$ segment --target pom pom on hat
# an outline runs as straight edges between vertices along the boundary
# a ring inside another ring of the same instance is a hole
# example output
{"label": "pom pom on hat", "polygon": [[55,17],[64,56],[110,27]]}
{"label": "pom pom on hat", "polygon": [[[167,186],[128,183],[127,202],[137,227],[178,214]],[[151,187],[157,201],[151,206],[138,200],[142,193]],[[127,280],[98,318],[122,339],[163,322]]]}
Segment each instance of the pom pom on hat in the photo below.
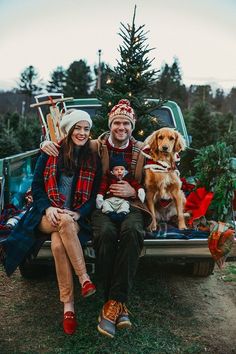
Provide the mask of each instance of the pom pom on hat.
{"label": "pom pom on hat", "polygon": [[111,110],[109,114],[109,118],[108,123],[109,129],[114,119],[118,117],[120,118],[124,118],[129,120],[131,124],[133,129],[134,129],[136,119],[134,111],[130,104],[129,100],[125,99],[121,99],[118,103],[118,104],[114,106]]}
{"label": "pom pom on hat", "polygon": [[89,123],[90,129],[92,126],[92,121],[89,114],[86,112],[82,110],[79,110],[73,109],[65,112],[65,113],[62,117],[60,123],[60,127],[62,131],[64,134],[68,134],[68,133],[73,126],[77,123],[81,121],[86,121]]}

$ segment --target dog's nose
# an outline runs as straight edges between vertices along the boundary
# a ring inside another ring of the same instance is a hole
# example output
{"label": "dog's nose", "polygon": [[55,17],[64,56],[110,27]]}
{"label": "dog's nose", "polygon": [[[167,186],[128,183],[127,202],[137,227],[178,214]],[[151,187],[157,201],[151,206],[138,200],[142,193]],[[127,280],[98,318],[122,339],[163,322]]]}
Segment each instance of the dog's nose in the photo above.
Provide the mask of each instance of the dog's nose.
{"label": "dog's nose", "polygon": [[165,146],[165,144],[162,148],[163,151],[168,151],[168,146]]}

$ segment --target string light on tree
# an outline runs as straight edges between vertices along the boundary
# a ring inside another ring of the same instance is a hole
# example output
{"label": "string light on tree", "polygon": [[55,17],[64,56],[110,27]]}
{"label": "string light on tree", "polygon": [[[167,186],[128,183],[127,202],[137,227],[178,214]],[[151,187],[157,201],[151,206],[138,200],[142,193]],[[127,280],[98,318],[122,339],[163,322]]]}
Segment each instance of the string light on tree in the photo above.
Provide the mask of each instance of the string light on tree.
{"label": "string light on tree", "polygon": [[145,135],[144,134],[144,130],[141,130],[137,133],[141,136]]}

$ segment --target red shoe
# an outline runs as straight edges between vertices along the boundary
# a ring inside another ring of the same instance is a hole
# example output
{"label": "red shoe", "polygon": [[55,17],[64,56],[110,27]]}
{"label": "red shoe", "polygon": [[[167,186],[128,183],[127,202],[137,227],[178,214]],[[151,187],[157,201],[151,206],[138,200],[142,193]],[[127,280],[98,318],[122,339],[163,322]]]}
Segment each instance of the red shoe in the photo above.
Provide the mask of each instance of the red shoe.
{"label": "red shoe", "polygon": [[69,335],[71,335],[75,333],[77,326],[78,325],[76,320],[75,315],[72,311],[66,311],[68,312],[64,313],[63,324],[63,328],[65,333]]}
{"label": "red shoe", "polygon": [[87,297],[95,293],[96,292],[96,288],[94,284],[90,281],[85,281],[83,284],[81,291],[81,293],[83,297]]}

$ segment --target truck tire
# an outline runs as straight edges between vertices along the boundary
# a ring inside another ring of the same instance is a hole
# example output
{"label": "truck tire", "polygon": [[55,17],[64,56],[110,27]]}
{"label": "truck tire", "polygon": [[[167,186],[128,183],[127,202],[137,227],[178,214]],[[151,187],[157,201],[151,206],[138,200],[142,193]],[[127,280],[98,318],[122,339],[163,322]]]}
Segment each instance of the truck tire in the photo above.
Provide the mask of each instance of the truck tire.
{"label": "truck tire", "polygon": [[197,261],[191,264],[191,273],[193,276],[206,277],[212,274],[213,274],[213,272],[215,264],[214,260],[210,259],[209,260],[205,260]]}

